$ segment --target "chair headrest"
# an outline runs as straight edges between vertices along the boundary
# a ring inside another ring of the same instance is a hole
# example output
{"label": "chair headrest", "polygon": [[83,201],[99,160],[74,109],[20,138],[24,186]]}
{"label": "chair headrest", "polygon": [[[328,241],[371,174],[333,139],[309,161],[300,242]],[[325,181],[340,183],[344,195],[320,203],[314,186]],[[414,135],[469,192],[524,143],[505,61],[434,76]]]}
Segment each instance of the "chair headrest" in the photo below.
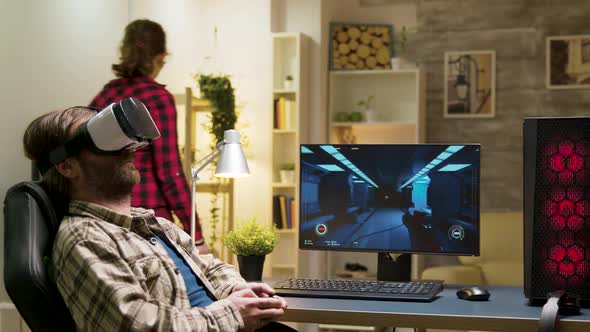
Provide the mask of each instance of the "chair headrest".
{"label": "chair headrest", "polygon": [[47,193],[41,182],[33,181],[27,181],[25,182],[21,182],[8,189],[4,203],[6,207],[7,200],[21,193],[23,193],[31,195],[41,210],[45,219],[48,223],[49,228],[54,235],[57,231],[63,215],[63,208],[60,206],[56,206]]}

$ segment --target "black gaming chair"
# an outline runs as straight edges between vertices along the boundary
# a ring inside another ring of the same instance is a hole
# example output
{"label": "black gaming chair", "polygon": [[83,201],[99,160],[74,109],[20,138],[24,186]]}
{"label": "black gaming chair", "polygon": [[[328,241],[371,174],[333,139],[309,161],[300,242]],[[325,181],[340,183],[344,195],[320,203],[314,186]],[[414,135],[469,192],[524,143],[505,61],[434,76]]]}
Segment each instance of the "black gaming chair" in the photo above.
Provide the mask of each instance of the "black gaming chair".
{"label": "black gaming chair", "polygon": [[32,331],[75,331],[75,325],[56,287],[49,278],[47,265],[52,248],[53,241],[63,214],[63,208],[55,209],[45,190],[38,182],[22,182],[10,188],[7,192],[4,202],[4,283],[8,294],[26,323]]}

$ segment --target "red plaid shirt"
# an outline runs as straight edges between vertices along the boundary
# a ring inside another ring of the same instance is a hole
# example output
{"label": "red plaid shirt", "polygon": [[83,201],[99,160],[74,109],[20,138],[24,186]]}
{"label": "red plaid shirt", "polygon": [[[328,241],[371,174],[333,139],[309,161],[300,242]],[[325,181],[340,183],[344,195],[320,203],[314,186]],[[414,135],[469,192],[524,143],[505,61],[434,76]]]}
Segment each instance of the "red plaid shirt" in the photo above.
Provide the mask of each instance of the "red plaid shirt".
{"label": "red plaid shirt", "polygon": [[[181,221],[186,232],[190,231],[190,190],[185,178],[181,165],[177,139],[176,112],[173,96],[166,90],[164,86],[147,77],[135,77],[114,79],[105,85],[102,90],[92,101],[90,107],[103,108],[126,97],[135,97],[145,104],[161,134],[160,138],[155,140],[148,148],[140,150],[135,153],[135,165],[141,175],[141,183],[135,186],[132,195],[132,206],[153,209],[158,216],[158,211],[173,211]],[[197,245],[202,244],[203,240],[199,219],[197,214],[195,237]],[[161,217],[169,217],[164,213]]]}

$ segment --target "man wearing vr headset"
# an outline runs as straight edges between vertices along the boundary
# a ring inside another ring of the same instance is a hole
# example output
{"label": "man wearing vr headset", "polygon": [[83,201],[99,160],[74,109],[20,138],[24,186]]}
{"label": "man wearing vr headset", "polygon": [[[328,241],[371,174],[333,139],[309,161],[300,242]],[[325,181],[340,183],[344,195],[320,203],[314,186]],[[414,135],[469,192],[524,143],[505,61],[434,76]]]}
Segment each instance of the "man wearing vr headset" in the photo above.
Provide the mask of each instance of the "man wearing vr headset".
{"label": "man wearing vr headset", "polygon": [[58,207],[65,201],[70,202],[53,244],[51,275],[71,314],[79,331],[239,331],[293,331],[289,327],[275,322],[284,312],[287,303],[281,298],[274,296],[274,290],[264,283],[246,283],[233,266],[222,262],[209,254],[201,255],[189,235],[168,220],[155,216],[152,210],[131,207],[131,192],[141,178],[133,162],[133,151],[144,147],[160,135],[148,111],[139,100],[129,98],[109,106],[98,113],[92,108],[76,107],[43,115],[32,122],[26,130],[23,141],[26,155],[37,164],[43,175],[43,184]]}

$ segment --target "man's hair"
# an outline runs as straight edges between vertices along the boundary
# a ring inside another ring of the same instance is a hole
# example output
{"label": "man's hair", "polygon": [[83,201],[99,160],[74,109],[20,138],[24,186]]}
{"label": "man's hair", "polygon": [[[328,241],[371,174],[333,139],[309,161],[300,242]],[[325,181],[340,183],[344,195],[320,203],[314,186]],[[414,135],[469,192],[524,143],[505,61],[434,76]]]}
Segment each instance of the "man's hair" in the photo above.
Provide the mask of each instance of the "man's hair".
{"label": "man's hair", "polygon": [[112,65],[112,69],[117,77],[126,77],[147,76],[151,75],[154,69],[153,60],[156,56],[167,53],[166,48],[166,35],[161,25],[155,22],[145,19],[130,22],[125,29],[125,34],[120,46],[120,63]]}
{"label": "man's hair", "polygon": [[[42,115],[31,122],[27,128],[23,137],[23,141],[25,156],[30,159],[35,163],[45,160],[50,152],[61,145],[75,134],[71,128],[80,120],[85,120],[90,118],[96,114],[96,110],[86,107],[78,106],[59,111],[55,111]],[[58,172],[55,167],[51,167],[48,171],[43,174],[42,182],[54,201],[69,200],[70,190],[70,182]]]}

